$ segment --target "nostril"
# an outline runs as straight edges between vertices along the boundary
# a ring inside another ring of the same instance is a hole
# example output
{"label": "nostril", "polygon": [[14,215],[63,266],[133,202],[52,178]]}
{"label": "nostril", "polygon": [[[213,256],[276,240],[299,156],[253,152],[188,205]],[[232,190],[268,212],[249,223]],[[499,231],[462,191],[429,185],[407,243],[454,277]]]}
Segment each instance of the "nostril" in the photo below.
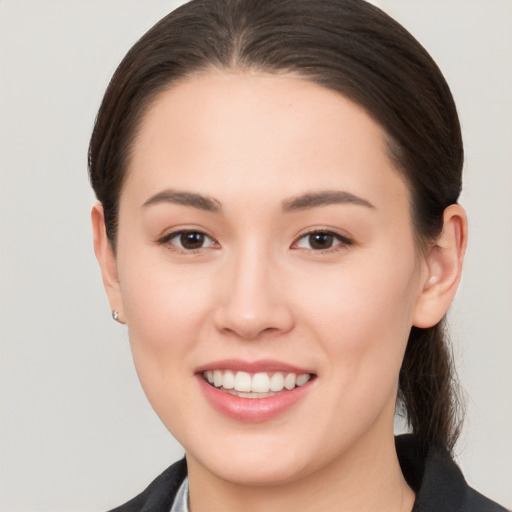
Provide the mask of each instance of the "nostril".
{"label": "nostril", "polygon": [[285,297],[280,293],[262,276],[258,284],[236,286],[225,291],[226,295],[225,299],[218,304],[214,316],[215,325],[219,332],[246,340],[257,340],[264,336],[271,336],[289,331],[294,326],[294,319]]}

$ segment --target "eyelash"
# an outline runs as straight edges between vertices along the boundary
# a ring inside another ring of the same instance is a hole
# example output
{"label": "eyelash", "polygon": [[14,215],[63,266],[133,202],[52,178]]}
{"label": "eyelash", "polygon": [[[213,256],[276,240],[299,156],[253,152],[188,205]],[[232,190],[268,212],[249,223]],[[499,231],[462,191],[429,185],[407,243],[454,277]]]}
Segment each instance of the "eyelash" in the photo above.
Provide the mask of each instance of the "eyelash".
{"label": "eyelash", "polygon": [[[196,230],[179,230],[166,235],[157,241],[157,245],[165,245],[170,251],[188,255],[197,254],[203,250],[209,248],[213,245],[218,245],[218,242],[203,232]],[[301,248],[311,253],[326,254],[336,252],[352,245],[354,241],[348,238],[330,230],[318,229],[306,233],[302,235],[292,244],[291,248],[297,248],[298,243],[302,240],[306,239],[315,235],[322,235],[332,237],[333,242],[337,240],[337,244],[326,249]],[[196,249],[186,249],[180,240],[181,247],[177,247],[175,243],[170,243],[174,239],[185,235],[199,235],[205,239],[210,240],[211,244],[209,247],[200,247]]]}
{"label": "eyelash", "polygon": [[306,239],[315,235],[322,235],[332,237],[333,243],[336,241],[339,243],[326,249],[302,248],[310,252],[320,254],[328,254],[336,252],[350,246],[355,242],[347,237],[326,229],[318,229],[316,230],[310,231],[300,236],[297,241],[292,244],[292,248],[298,244],[301,240]]}
{"label": "eyelash", "polygon": [[198,254],[202,250],[209,248],[207,247],[200,247],[196,249],[187,249],[182,246],[181,248],[176,246],[177,245],[170,242],[177,237],[181,237],[185,235],[199,235],[205,238],[210,240],[214,244],[218,244],[213,238],[202,232],[198,230],[179,230],[166,235],[157,241],[157,245],[165,245],[167,249],[173,252],[190,255],[191,254]]}

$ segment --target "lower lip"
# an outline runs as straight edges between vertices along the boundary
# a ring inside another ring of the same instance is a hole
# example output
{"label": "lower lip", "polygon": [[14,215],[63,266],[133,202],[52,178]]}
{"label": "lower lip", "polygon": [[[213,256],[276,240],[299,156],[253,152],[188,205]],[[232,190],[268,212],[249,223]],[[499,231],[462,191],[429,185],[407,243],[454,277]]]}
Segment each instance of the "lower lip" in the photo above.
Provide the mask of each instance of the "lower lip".
{"label": "lower lip", "polygon": [[303,386],[297,387],[289,391],[284,391],[272,396],[264,398],[244,398],[231,395],[216,388],[207,383],[202,376],[198,374],[197,376],[200,387],[210,404],[219,412],[228,417],[239,421],[252,422],[261,422],[269,420],[278,416],[290,408],[308,393],[315,379],[311,380]]}

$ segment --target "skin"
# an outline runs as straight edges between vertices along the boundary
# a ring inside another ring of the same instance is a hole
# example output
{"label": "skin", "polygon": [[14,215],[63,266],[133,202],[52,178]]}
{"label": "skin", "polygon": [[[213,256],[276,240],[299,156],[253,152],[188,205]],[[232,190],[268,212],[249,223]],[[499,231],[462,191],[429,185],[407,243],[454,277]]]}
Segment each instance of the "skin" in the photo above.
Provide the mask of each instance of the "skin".
{"label": "skin", "polygon": [[[118,241],[115,255],[106,237],[101,203],[92,208],[95,248],[111,306],[128,326],[135,365],[143,387],[155,411],[186,450],[190,483],[191,512],[206,510],[410,510],[415,496],[402,477],[394,448],[393,425],[398,376],[411,326],[427,327],[436,324],[445,313],[457,288],[466,241],[466,220],[463,209],[454,204],[445,210],[443,231],[436,242],[421,250],[415,244],[408,187],[389,159],[381,127],[358,106],[338,94],[295,76],[212,70],[189,78],[160,94],[148,110],[139,129],[120,200]],[[254,360],[271,358],[308,369],[317,376],[300,402],[268,422],[240,422],[215,411],[201,391],[194,371],[201,365],[227,358]],[[345,191],[368,203],[340,202],[283,212],[283,201],[317,191]],[[167,189],[197,193],[213,199],[221,213],[166,201],[146,202]],[[179,246],[180,237],[164,237],[183,228],[207,234],[205,244],[194,252]],[[317,229],[335,234],[331,248],[313,248],[308,233]]]}

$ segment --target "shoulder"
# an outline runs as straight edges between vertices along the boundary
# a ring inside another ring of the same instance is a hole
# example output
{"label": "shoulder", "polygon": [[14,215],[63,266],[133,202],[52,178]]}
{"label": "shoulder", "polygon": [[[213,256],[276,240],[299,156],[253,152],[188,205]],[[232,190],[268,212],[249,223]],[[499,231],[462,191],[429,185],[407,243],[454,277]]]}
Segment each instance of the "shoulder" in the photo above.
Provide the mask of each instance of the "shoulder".
{"label": "shoulder", "polygon": [[459,468],[448,453],[444,450],[432,450],[423,455],[416,440],[411,434],[397,437],[396,443],[398,456],[405,478],[416,493],[416,500],[414,505],[413,512],[507,512],[506,509],[472,489],[465,480]]}
{"label": "shoulder", "polygon": [[186,459],[182,459],[175,463],[168,468],[161,474],[141,493],[126,503],[108,512],[139,512],[143,511],[152,512],[169,512],[173,503],[177,492],[187,473]]}
{"label": "shoulder", "polygon": [[498,504],[482,495],[473,489],[472,488],[468,488],[466,499],[466,510],[469,512],[508,512],[506,509]]}

